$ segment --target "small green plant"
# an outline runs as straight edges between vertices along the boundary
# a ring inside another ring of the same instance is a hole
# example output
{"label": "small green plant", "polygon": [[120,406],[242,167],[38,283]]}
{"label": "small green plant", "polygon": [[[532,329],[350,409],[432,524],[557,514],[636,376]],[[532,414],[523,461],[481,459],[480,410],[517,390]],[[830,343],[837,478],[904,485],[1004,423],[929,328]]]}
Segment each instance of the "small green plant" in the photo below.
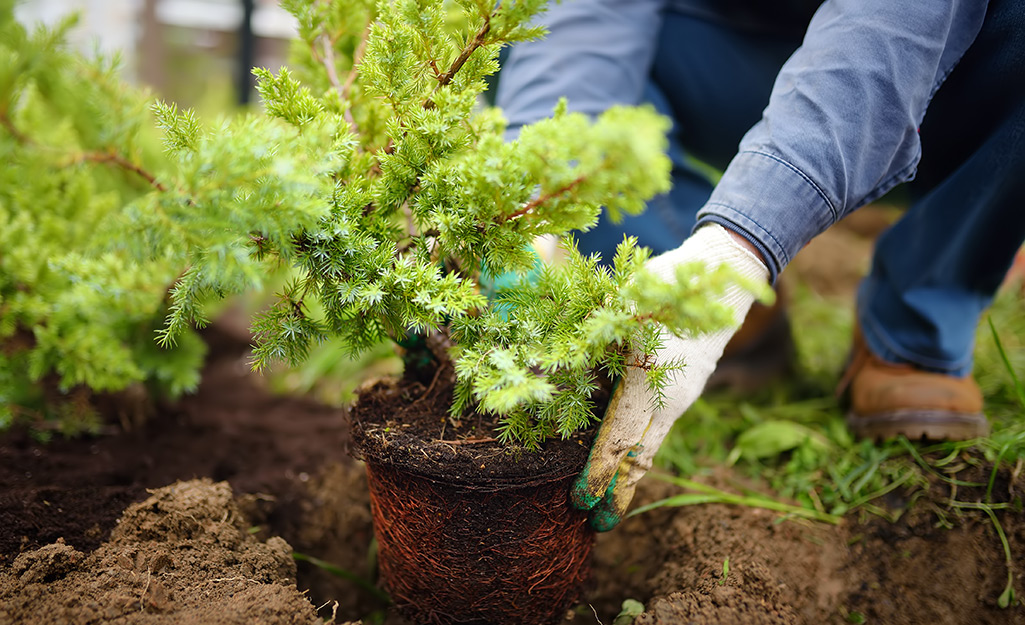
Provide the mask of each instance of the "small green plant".
{"label": "small green plant", "polygon": [[846,620],[849,623],[856,625],[860,625],[866,623],[866,617],[862,613],[855,611],[847,613]]}
{"label": "small green plant", "polygon": [[17,420],[30,423],[44,436],[57,429],[69,434],[96,428],[100,422],[92,406],[95,394],[144,387],[172,396],[196,387],[205,347],[192,332],[184,333],[176,349],[169,352],[155,348],[153,336],[167,310],[167,291],[183,268],[161,248],[151,248],[146,256],[129,253],[120,226],[138,198],[164,188],[153,171],[167,160],[147,149],[145,129],[150,125],[146,93],[127,87],[119,76],[116,60],[100,59],[88,61],[68,51],[63,42],[75,19],[67,19],[53,29],[39,27],[30,32],[14,20],[12,0],[0,0],[0,181],[0,429]]}
{"label": "small green plant", "polygon": [[[137,229],[148,247],[162,249],[186,242],[180,262],[189,268],[172,289],[170,314],[160,340],[168,346],[194,322],[202,322],[204,297],[258,287],[269,267],[287,266],[294,274],[272,307],[256,319],[255,367],[278,361],[300,364],[326,339],[338,340],[344,355],[353,357],[387,340],[406,347],[406,366],[453,366],[457,379],[451,415],[457,419],[468,407],[501,415],[500,440],[535,448],[548,436],[567,436],[590,422],[598,369],[615,376],[629,366],[644,367],[656,392],[679,362],[654,363],[650,357],[662,342],[657,322],[677,333],[710,331],[733,321],[711,296],[731,282],[727,274],[684,268],[673,286],[642,271],[648,253],[626,239],[609,269],[565,243],[566,263],[544,265],[530,247],[537,236],[562,236],[594,225],[603,206],[614,216],[641,211],[647,199],[668,189],[669,162],[664,155],[666,122],[648,108],[615,108],[593,120],[558,107],[550,119],[522,129],[517,141],[505,142],[501,113],[478,103],[501,46],[542,34],[526,21],[545,6],[543,0],[494,3],[490,0],[289,1],[282,4],[297,17],[301,31],[292,69],[255,70],[266,113],[209,125],[165,103],[154,108],[178,172],[139,205]],[[450,350],[431,349],[426,337],[441,333],[452,340]],[[628,361],[630,347],[647,356]],[[510,286],[495,289],[496,275]]]}
{"label": "small green plant", "polygon": [[639,616],[644,613],[645,607],[643,603],[634,599],[625,599],[622,602],[620,611],[613,621],[612,625],[630,625]]}

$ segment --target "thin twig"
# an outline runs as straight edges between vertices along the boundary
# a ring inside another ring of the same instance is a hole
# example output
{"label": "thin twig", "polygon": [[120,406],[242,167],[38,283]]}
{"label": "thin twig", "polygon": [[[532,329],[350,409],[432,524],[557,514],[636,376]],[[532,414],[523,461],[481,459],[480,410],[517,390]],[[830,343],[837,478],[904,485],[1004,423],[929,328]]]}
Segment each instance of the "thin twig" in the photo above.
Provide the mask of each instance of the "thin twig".
{"label": "thin twig", "polygon": [[[323,49],[323,54],[319,53],[314,42],[310,43],[311,52],[315,60],[325,68],[329,81],[338,94],[344,107],[347,102],[350,88],[356,74],[355,67],[356,59],[344,85],[340,80],[335,62],[333,43],[326,33],[317,38]],[[347,106],[343,116],[354,134],[359,134],[359,130],[351,113],[351,106]]]}
{"label": "thin twig", "polygon": [[440,80],[442,75],[440,68],[439,68],[435,59],[431,58],[429,62],[431,68],[434,73],[435,80]]}
{"label": "thin twig", "polygon": [[[451,83],[455,76],[474,52],[487,43],[487,36],[491,27],[491,14],[484,16],[484,23],[473,39],[468,42],[446,72],[437,77],[438,83],[435,89],[434,93]],[[432,110],[435,106],[433,96],[424,102],[423,108]]]}
{"label": "thin twig", "polygon": [[[167,191],[166,187],[156,180],[155,176],[150,173],[140,165],[112,151],[104,153],[96,152],[87,152],[77,156],[72,160],[80,162],[112,163],[145,179],[149,185],[160,191]],[[35,145],[35,141],[20,131],[13,123],[5,111],[0,113],[0,123],[21,145]],[[46,150],[54,150],[48,146],[39,146]]]}
{"label": "thin twig", "polygon": [[160,191],[167,191],[166,186],[159,182],[154,175],[147,171],[140,165],[127,159],[121,155],[114,152],[99,153],[97,152],[87,152],[77,156],[75,160],[81,162],[110,163],[135,174],[147,181],[152,187]]}
{"label": "thin twig", "polygon": [[140,595],[140,611],[145,611],[145,597],[148,590],[150,586],[151,581],[152,569],[148,569],[146,582]]}
{"label": "thin twig", "polygon": [[487,438],[468,439],[446,440],[438,439],[431,442],[438,443],[442,443],[452,445],[469,445],[493,442],[497,442],[499,439],[492,437]]}
{"label": "thin twig", "polygon": [[421,239],[421,237],[427,237],[427,238],[440,236],[440,232],[435,229],[429,229],[418,235],[414,233],[410,236],[410,240],[397,249],[396,255],[400,256],[416,245]]}
{"label": "thin twig", "polygon": [[513,213],[501,219],[504,222],[519,217],[547,201],[564,194],[572,190],[586,180],[586,176],[580,176],[562,187],[546,195],[540,196],[529,202]]}
{"label": "thin twig", "polygon": [[484,17],[484,24],[473,39],[464,48],[447,71],[438,78],[439,88],[448,85],[472,54],[485,43],[491,27],[491,16],[489,15]]}
{"label": "thin twig", "polygon": [[34,143],[31,138],[20,131],[13,123],[5,111],[0,112],[0,123],[12,136],[19,143],[25,145],[29,145]]}
{"label": "thin twig", "polygon": [[322,44],[323,54],[317,53],[316,49],[312,43],[311,46],[314,50],[315,59],[321,63],[325,68],[330,82],[340,96],[343,95],[343,86],[338,75],[334,59],[334,51],[330,41],[325,33],[315,40]]}
{"label": "thin twig", "polygon": [[429,396],[429,395],[436,385],[441,376],[441,375],[445,368],[445,364],[443,362],[438,368],[431,382],[423,394],[408,406],[407,409],[411,408]]}
{"label": "thin twig", "polygon": [[[362,60],[368,43],[372,21],[368,19],[368,21],[363,31],[363,34],[353,54],[352,66],[342,87],[341,94],[343,101],[347,100],[351,92],[351,88],[357,75],[356,69]],[[349,115],[347,110],[347,116]]]}

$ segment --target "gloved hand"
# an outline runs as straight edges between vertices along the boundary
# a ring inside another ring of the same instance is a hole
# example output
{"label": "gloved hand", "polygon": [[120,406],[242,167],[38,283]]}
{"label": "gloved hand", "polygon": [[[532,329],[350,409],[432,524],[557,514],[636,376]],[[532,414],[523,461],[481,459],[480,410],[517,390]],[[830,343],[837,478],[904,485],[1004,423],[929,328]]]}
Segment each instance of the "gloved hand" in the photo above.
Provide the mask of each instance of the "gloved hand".
{"label": "gloved hand", "polygon": [[[584,469],[572,488],[571,499],[576,507],[590,511],[590,523],[597,531],[608,531],[618,524],[628,507],[640,478],[650,469],[654,456],[674,422],[700,395],[725,346],[747,314],[755,298],[754,294],[734,284],[721,296],[721,301],[734,311],[736,325],[728,330],[685,338],[663,331],[664,348],[654,356],[657,363],[681,358],[684,364],[665,390],[666,400],[663,409],[656,409],[653,394],[649,391],[644,369],[629,366],[616,386]],[[760,258],[721,226],[713,224],[701,227],[678,248],[648,260],[647,268],[664,280],[675,280],[675,267],[688,262],[703,262],[710,271],[722,263],[730,267],[740,276],[755,281],[768,281],[768,271]]]}

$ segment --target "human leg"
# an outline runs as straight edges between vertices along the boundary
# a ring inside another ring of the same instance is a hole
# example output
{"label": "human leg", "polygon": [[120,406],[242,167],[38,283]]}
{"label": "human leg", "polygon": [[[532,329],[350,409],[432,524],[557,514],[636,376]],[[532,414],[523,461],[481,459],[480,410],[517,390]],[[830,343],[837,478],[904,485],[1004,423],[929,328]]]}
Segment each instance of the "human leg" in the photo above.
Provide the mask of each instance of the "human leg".
{"label": "human leg", "polygon": [[[964,438],[987,431],[981,412],[981,397],[970,378],[975,329],[1025,238],[1025,95],[1025,35],[1019,26],[1025,18],[1025,10],[1020,3],[994,0],[976,42],[937,93],[922,125],[923,157],[917,178],[910,186],[914,200],[906,215],[877,241],[871,272],[859,289],[858,320],[866,349],[881,363],[919,372],[912,378],[875,379],[870,390],[856,374],[851,374],[853,410],[849,423],[866,436],[900,433],[916,438],[923,434],[930,438]],[[975,413],[971,428],[963,420]]]}

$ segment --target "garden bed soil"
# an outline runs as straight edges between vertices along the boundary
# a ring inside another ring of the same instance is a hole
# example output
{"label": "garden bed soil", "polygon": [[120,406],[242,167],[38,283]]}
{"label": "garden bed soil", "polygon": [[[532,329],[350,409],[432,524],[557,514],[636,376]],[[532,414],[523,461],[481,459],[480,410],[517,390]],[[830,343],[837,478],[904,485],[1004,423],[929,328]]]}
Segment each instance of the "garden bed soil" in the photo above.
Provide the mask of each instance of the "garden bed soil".
{"label": "garden bed soil", "polygon": [[[377,613],[389,625],[403,620],[357,583],[333,576],[307,562],[299,562],[294,585],[286,545],[374,582],[373,541],[364,468],[347,456],[348,426],[343,412],[302,399],[272,396],[246,366],[245,342],[215,328],[206,333],[212,353],[197,395],[160,407],[156,416],[132,431],[41,445],[22,430],[0,436],[0,623],[58,622],[131,623],[209,622],[314,623],[318,617],[343,622]],[[573,623],[611,623],[624,599],[638,599],[649,609],[636,623],[770,623],[1007,624],[1025,622],[1025,609],[1019,604],[1004,610],[996,605],[1007,575],[1000,539],[985,516],[966,517],[951,530],[938,527],[935,509],[951,496],[949,485],[937,481],[931,494],[893,524],[875,516],[847,519],[840,527],[778,518],[778,514],[756,509],[713,505],[657,510],[625,520],[615,531],[600,535],[595,546],[593,574],[580,605],[567,616]],[[1025,523],[1019,510],[996,513],[1009,539],[1017,597],[1025,595]],[[642,482],[638,502],[656,500],[673,488],[650,478]],[[994,491],[1000,500],[1021,493],[1017,475],[1001,474]],[[740,488],[740,477],[728,472],[708,478],[715,485]],[[907,503],[895,492],[885,504],[896,509]],[[974,496],[961,490],[957,497],[964,502]]]}

